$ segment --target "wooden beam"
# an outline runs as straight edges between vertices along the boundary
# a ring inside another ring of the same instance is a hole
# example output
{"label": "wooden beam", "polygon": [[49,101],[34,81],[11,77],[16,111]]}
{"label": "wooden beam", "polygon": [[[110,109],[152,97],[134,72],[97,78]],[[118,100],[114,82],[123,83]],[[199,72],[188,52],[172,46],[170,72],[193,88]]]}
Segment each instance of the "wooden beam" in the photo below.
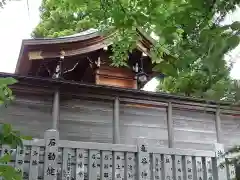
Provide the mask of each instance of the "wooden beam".
{"label": "wooden beam", "polygon": [[217,142],[220,143],[221,143],[222,139],[221,138],[221,124],[220,113],[220,109],[218,106],[215,114],[216,120],[215,124],[216,122],[216,130]]}
{"label": "wooden beam", "polygon": [[54,93],[53,106],[52,111],[53,123],[52,128],[57,130],[58,128],[59,121],[60,115],[60,95],[59,90],[56,90]]}
{"label": "wooden beam", "polygon": [[114,102],[114,106],[113,121],[113,144],[120,144],[120,138],[119,123],[119,98],[117,97],[115,97]]}
{"label": "wooden beam", "polygon": [[[106,46],[109,45],[102,42],[92,45],[90,45],[86,47],[82,47],[77,49],[65,50],[63,49],[65,53],[65,55],[63,56],[67,57],[72,56],[79,55],[95,51],[101,49]],[[44,59],[57,58],[61,56],[60,50],[58,51],[54,51],[48,52],[50,51],[46,51],[40,50],[42,51],[32,51],[28,52],[29,61],[30,60],[37,60]]]}
{"label": "wooden beam", "polygon": [[43,59],[42,52],[43,51],[30,51],[28,54],[29,61],[30,60],[36,60]]}
{"label": "wooden beam", "polygon": [[173,127],[172,111],[172,103],[170,102],[168,103],[167,116],[167,120],[168,136],[168,144],[169,148],[172,148],[174,143],[174,140]]}

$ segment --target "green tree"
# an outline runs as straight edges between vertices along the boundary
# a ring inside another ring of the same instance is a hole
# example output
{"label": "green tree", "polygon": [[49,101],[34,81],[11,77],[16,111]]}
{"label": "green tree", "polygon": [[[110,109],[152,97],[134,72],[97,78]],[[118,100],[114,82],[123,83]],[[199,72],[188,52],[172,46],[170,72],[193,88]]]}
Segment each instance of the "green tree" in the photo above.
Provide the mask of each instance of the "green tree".
{"label": "green tree", "polygon": [[153,34],[157,37],[151,49],[151,55],[156,70],[164,73],[166,77],[159,87],[160,91],[214,99],[219,100],[225,97],[232,83],[229,74],[230,69],[223,58],[225,53],[234,48],[239,44],[240,23],[236,22],[227,26],[220,26],[219,24],[228,12],[233,11],[240,2],[239,0],[228,1],[216,0],[201,0],[197,1],[193,0],[166,0],[162,1],[156,0],[135,0],[131,1],[123,0],[103,0],[99,1],[73,0],[43,0],[40,10],[41,17],[41,21],[33,32],[33,37],[56,37],[73,34],[89,28],[95,28],[104,33],[116,32],[113,38],[113,48],[112,64],[115,66],[125,66],[129,52],[136,47],[137,40],[141,39],[136,29],[140,30],[146,34]]}
{"label": "green tree", "polygon": [[[17,131],[13,130],[11,125],[10,124],[0,123],[0,145],[7,145],[11,147],[11,148],[15,148],[18,146],[22,147],[23,146],[22,139],[28,140],[32,138],[24,136],[21,135],[19,131]],[[21,174],[13,167],[9,165],[5,164],[8,163],[11,159],[11,154],[6,153],[8,154],[6,154],[0,158],[0,177],[2,177],[6,180],[21,180],[22,178]],[[11,90],[8,86],[13,84],[17,82],[15,79],[11,78],[0,78],[0,108],[6,108],[9,104],[14,98],[13,94]]]}

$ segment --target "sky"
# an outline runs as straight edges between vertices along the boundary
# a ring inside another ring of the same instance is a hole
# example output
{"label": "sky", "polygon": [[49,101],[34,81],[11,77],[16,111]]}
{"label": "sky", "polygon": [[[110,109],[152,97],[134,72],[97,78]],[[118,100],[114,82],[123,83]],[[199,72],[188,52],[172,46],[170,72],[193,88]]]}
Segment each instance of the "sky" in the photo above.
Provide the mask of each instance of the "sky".
{"label": "sky", "polygon": [[[27,0],[13,0],[7,4],[4,9],[0,9],[0,51],[1,55],[0,62],[0,72],[4,72],[13,73],[15,69],[21,45],[22,39],[27,39],[31,38],[31,33],[34,28],[38,23],[40,19],[39,16],[39,11],[38,9],[41,3],[41,0],[29,0],[29,9],[28,11]],[[240,79],[240,45],[226,58],[233,60],[233,58],[235,63],[230,76],[234,77],[232,78]],[[228,24],[234,21],[240,21],[240,7],[238,10],[232,14],[226,17],[224,24]],[[147,84],[145,88],[147,90],[154,90],[154,86],[157,84],[155,79],[152,82]]]}

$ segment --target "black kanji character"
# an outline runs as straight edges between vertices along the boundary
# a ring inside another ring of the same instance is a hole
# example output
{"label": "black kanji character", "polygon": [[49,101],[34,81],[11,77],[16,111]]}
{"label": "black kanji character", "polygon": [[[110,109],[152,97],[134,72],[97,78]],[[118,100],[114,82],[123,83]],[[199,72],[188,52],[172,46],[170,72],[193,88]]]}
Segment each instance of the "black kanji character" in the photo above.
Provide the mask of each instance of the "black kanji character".
{"label": "black kanji character", "polygon": [[33,151],[33,156],[37,156],[38,154],[38,152],[37,151]]}
{"label": "black kanji character", "polygon": [[220,169],[224,169],[225,165],[224,167],[223,163],[220,164]]}
{"label": "black kanji character", "polygon": [[23,172],[23,179],[28,179],[29,178],[29,174],[27,172]]}
{"label": "black kanji character", "polygon": [[133,178],[133,175],[129,173],[128,174],[128,178]]}
{"label": "black kanji character", "polygon": [[132,165],[128,165],[129,170],[132,170],[133,169]]}
{"label": "black kanji character", "polygon": [[170,161],[167,157],[166,162],[166,163],[170,163]]}
{"label": "black kanji character", "polygon": [[79,168],[82,168],[83,166],[83,162],[80,162],[78,165]]}
{"label": "black kanji character", "polygon": [[217,156],[219,157],[223,155],[223,153],[220,149],[218,152],[217,150]]}
{"label": "black kanji character", "polygon": [[56,139],[50,139],[48,146],[55,146],[56,144]]}
{"label": "black kanji character", "polygon": [[104,173],[104,177],[107,178],[109,177],[109,174],[108,173]]}
{"label": "black kanji character", "polygon": [[191,164],[191,161],[189,160],[187,160],[187,164]]}
{"label": "black kanji character", "polygon": [[147,158],[142,158],[141,163],[143,164],[147,164]]}
{"label": "black kanji character", "polygon": [[104,158],[104,160],[108,160],[109,156],[108,158],[108,155],[105,155]]}
{"label": "black kanji character", "polygon": [[4,154],[8,154],[8,149],[5,149],[4,152]]}
{"label": "black kanji character", "polygon": [[37,165],[38,164],[37,160],[33,160],[32,163],[32,165]]}
{"label": "black kanji character", "polygon": [[78,156],[79,158],[83,158],[83,154],[81,152]]}
{"label": "black kanji character", "polygon": [[148,173],[146,172],[142,172],[141,174],[142,178],[144,178],[148,176]]}
{"label": "black kanji character", "polygon": [[49,175],[54,176],[55,174],[55,168],[51,167],[48,167],[47,170],[47,175]]}
{"label": "black kanji character", "polygon": [[79,172],[78,174],[81,178],[83,176],[83,172]]}
{"label": "black kanji character", "polygon": [[141,148],[142,153],[143,152],[147,152],[147,149],[145,145],[142,145]]}
{"label": "black kanji character", "polygon": [[121,174],[117,173],[119,174],[116,174],[117,179],[118,178],[121,178]]}
{"label": "black kanji character", "polygon": [[48,156],[48,160],[55,160],[56,156],[55,153],[51,152],[49,152]]}
{"label": "black kanji character", "polygon": [[23,160],[18,160],[18,164],[20,165],[23,164]]}
{"label": "black kanji character", "polygon": [[20,155],[22,155],[24,151],[22,150],[24,149],[20,149],[19,152]]}

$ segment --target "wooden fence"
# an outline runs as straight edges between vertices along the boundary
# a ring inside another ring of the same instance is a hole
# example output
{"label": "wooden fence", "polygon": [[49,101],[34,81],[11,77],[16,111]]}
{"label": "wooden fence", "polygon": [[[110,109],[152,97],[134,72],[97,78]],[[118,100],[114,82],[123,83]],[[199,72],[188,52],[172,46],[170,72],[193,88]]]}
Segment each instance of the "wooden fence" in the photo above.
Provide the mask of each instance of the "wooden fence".
{"label": "wooden fence", "polygon": [[204,151],[185,149],[164,148],[148,146],[144,139],[139,139],[136,145],[111,144],[103,143],[80,142],[60,140],[58,131],[54,130],[49,130],[45,132],[45,139],[40,140],[24,141],[24,148],[11,149],[7,146],[2,146],[1,156],[7,153],[11,153],[12,161],[8,164],[16,167],[16,169],[23,174],[23,180],[54,180],[58,179],[67,180],[149,180],[226,180],[234,179],[235,175],[235,169],[233,165],[222,164],[223,146],[217,143],[213,151]]}

